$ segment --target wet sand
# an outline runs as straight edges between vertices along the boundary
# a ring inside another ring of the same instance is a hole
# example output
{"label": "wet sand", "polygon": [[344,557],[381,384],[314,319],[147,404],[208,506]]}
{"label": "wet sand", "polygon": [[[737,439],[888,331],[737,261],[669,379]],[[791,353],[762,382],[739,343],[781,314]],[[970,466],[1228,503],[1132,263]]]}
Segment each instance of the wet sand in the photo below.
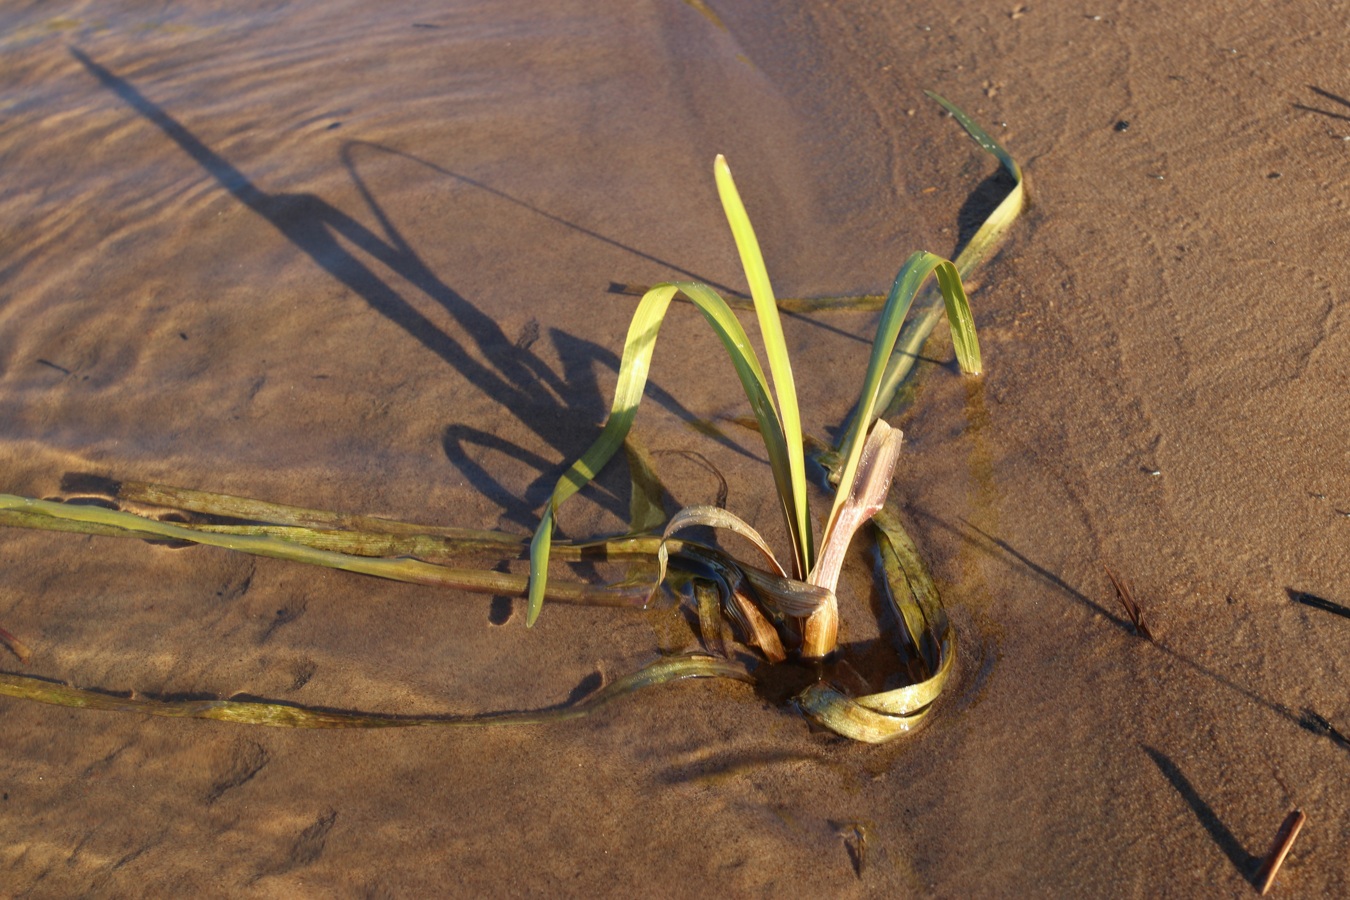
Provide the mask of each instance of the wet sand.
{"label": "wet sand", "polygon": [[[546,727],[448,731],[300,732],[78,711],[0,699],[0,870],[13,896],[547,894],[1244,896],[1286,812],[1300,806],[1309,819],[1273,891],[1294,897],[1347,894],[1350,752],[1315,724],[1350,732],[1350,619],[1290,600],[1293,589],[1350,607],[1349,328],[1350,87],[1345,4],[1262,7],[976,3],[831,2],[770,19],[749,2],[582,3],[321,3],[45,4],[0,12],[0,491],[52,497],[66,472],[91,472],[435,523],[528,532],[564,464],[589,444],[606,414],[632,299],[607,293],[609,283],[685,278],[744,288],[711,178],[713,155],[729,157],[781,296],[880,292],[913,249],[952,254],[966,221],[999,185],[994,164],[921,94],[938,90],[991,129],[1026,169],[1032,204],[972,296],[989,371],[977,385],[957,377],[945,338],[935,338],[894,490],[943,590],[958,636],[958,681],[923,731],[879,749],[832,738],[743,684],[691,682],[650,690],[580,721]],[[0,535],[0,624],[34,649],[28,667],[7,655],[0,668],[146,695],[256,696],[303,704],[408,714],[539,708],[696,642],[680,614],[549,607],[531,631],[497,601],[215,551],[5,529]],[[718,443],[693,426],[744,414],[732,372],[695,313],[681,309],[665,324],[637,434],[650,449],[703,452],[729,480],[729,507],[782,541],[755,439],[729,425]],[[787,320],[808,431],[826,437],[845,417],[864,368],[874,316],[840,313]],[[621,531],[628,500],[619,470],[564,511],[568,535]],[[709,502],[718,485],[702,468],[659,458],[678,503]],[[858,648],[876,640],[859,559],[842,639]],[[1130,581],[1157,641],[1136,637],[1102,567]]]}

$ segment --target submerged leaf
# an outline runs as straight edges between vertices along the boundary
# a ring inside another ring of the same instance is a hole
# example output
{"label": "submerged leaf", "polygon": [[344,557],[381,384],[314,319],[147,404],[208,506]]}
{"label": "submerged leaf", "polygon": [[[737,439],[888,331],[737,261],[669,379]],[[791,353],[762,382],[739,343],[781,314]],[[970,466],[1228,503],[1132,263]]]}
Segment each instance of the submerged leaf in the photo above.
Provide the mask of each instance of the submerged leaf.
{"label": "submerged leaf", "polygon": [[753,599],[737,586],[732,589],[728,602],[735,611],[735,617],[745,630],[747,641],[750,645],[758,647],[770,663],[779,663],[786,660],[787,654],[778,632],[755,603]]}
{"label": "submerged leaf", "polygon": [[[729,511],[712,506],[692,506],[681,510],[667,523],[658,552],[658,570],[656,590],[664,579],[668,560],[668,545],[674,534],[689,527],[702,526],[730,530],[750,541],[774,569],[769,571],[740,562],[727,561],[728,568],[733,568],[750,584],[769,610],[783,616],[804,617],[813,615],[821,609],[834,603],[833,589],[789,577],[757,530]],[[704,547],[702,557],[705,561],[721,554]],[[737,590],[734,583],[730,589]]]}
{"label": "submerged leaf", "polygon": [[745,638],[747,644],[758,647],[770,662],[781,662],[786,659],[786,653],[780,636],[745,588],[747,568],[730,562],[720,552],[690,544],[682,555],[682,561],[702,567],[704,571],[699,577],[708,579],[718,587],[724,607]]}
{"label": "submerged leaf", "polygon": [[693,591],[698,612],[700,633],[705,648],[715,656],[723,657],[727,655],[723,635],[720,596],[716,585],[704,580],[694,580]]}
{"label": "submerged leaf", "polygon": [[[509,596],[524,596],[529,583],[526,576],[483,569],[455,568],[408,558],[374,558],[322,549],[269,534],[223,533],[138,516],[127,512],[89,505],[50,502],[0,493],[0,524],[31,528],[140,539],[158,538],[224,548],[257,555],[343,570],[403,582]],[[561,582],[549,586],[549,598],[558,602],[643,608],[650,602],[650,581],[634,573],[621,582],[597,585]]]}
{"label": "submerged leaf", "polygon": [[823,683],[816,683],[807,688],[795,698],[798,706],[809,719],[844,737],[867,743],[883,743],[913,730],[928,716],[931,706],[907,715],[891,715],[868,708],[835,688]]}
{"label": "submerged leaf", "polygon": [[327,531],[359,532],[403,536],[437,536],[468,545],[519,546],[522,538],[496,531],[418,524],[371,516],[351,514],[284,505],[255,499],[128,479],[116,480],[88,474],[67,472],[60,485],[64,492],[81,495],[98,494],[123,502],[278,526],[287,526]]}
{"label": "submerged leaf", "polygon": [[922,681],[893,690],[852,698],[832,686],[822,683],[812,685],[796,697],[797,704],[810,719],[836,733],[852,739],[870,743],[882,743],[912,731],[924,721],[949,680],[954,666],[955,654],[954,641],[943,616],[938,624],[943,630],[935,635],[937,660],[930,676]]}
{"label": "submerged leaf", "polygon": [[950,627],[935,584],[913,541],[905,531],[898,517],[888,509],[883,509],[873,517],[871,524],[877,535],[878,547],[886,576],[886,597],[892,604],[898,620],[906,632],[907,650],[921,655],[927,674],[935,673],[941,667],[942,643],[950,633]]}
{"label": "submerged leaf", "polygon": [[398,716],[323,709],[263,701],[241,700],[165,700],[136,696],[128,697],[72,687],[44,679],[0,673],[0,695],[61,706],[176,718],[210,719],[250,725],[296,728],[365,728],[515,725],[545,724],[580,718],[611,701],[644,688],[689,678],[727,678],[748,682],[754,679],[743,664],[702,655],[664,658],[616,680],[575,705],[551,710],[494,713],[464,716]]}

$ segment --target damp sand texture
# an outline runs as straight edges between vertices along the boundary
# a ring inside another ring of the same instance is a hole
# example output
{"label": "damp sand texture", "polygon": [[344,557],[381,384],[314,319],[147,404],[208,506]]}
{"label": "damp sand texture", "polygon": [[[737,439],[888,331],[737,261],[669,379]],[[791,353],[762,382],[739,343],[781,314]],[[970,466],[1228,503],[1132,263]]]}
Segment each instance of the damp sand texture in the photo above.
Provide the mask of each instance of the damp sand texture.
{"label": "damp sand texture", "polygon": [[[988,370],[980,397],[940,371],[913,405],[896,485],[963,643],[952,696],[921,732],[880,750],[826,737],[740,683],[686,681],[546,730],[288,732],[4,703],[0,863],[14,893],[331,892],[763,894],[789,887],[841,894],[1247,894],[1290,809],[1308,816],[1270,893],[1345,894],[1346,619],[1289,591],[1347,606],[1346,235],[1347,50],[1323,10],[1188,7],[1186,28],[1143,10],[1072,15],[974,4],[836,4],[768,21],[754,4],[539,4],[405,4],[396,15],[344,3],[145,9],[130,4],[56,4],[4,13],[0,452],[7,490],[45,497],[66,471],[88,471],[310,506],[528,533],[563,467],[591,444],[608,409],[626,320],[606,286],[687,278],[745,292],[706,167],[718,151],[733,161],[779,293],[806,298],[882,292],[910,249],[952,254],[997,167],[921,98],[928,87],[959,103],[1025,162],[1033,206],[971,295]],[[314,706],[466,712],[550,705],[683,645],[688,622],[555,606],[527,633],[515,608],[234,554],[12,530],[0,542],[0,623],[32,652],[22,671],[162,695],[269,697]],[[727,480],[728,504],[783,546],[753,440],[709,447],[700,420],[741,414],[693,317],[673,317],[664,332],[640,435],[649,448],[703,451]],[[792,356],[861,374],[874,313],[785,323]],[[615,533],[626,519],[626,474],[617,471],[565,510],[568,533]],[[717,479],[684,456],[663,459],[682,505],[715,500]],[[822,435],[847,417],[850,395],[801,389],[805,431]],[[1138,636],[1103,565],[1127,583],[1154,640]],[[121,81],[101,80],[71,48]]]}

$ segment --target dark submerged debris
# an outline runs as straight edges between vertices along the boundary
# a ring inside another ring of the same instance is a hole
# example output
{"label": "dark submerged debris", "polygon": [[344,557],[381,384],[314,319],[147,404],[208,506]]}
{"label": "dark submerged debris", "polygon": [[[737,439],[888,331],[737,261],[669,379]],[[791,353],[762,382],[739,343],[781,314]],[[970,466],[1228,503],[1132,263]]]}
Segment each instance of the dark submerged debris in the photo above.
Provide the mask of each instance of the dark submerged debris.
{"label": "dark submerged debris", "polygon": [[1345,749],[1350,750],[1350,738],[1336,728],[1324,717],[1310,708],[1305,707],[1298,723],[1303,728],[1316,734],[1330,738],[1333,742]]}
{"label": "dark submerged debris", "polygon": [[1118,600],[1124,609],[1137,634],[1150,641],[1155,640],[1144,620],[1142,610],[1134,597],[1128,584],[1108,567],[1103,564],[1103,568],[1114,586]]}
{"label": "dark submerged debris", "polygon": [[1350,608],[1307,592],[1300,591],[1292,588],[1287,588],[1287,593],[1293,602],[1312,607],[1346,618],[1350,620]]}
{"label": "dark submerged debris", "polygon": [[856,876],[861,880],[868,864],[868,846],[871,830],[867,824],[860,822],[843,822],[838,826],[851,860]]}

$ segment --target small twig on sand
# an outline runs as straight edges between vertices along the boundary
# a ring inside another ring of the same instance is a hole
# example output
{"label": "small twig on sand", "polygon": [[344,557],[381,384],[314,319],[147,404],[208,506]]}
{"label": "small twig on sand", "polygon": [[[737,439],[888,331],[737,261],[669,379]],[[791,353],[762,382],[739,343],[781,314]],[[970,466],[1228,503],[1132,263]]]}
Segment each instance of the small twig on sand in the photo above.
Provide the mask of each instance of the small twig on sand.
{"label": "small twig on sand", "polygon": [[1272,847],[1256,875],[1255,882],[1261,896],[1266,895],[1270,889],[1276,876],[1306,820],[1306,815],[1299,809],[1294,809],[1286,818],[1279,829]]}
{"label": "small twig on sand", "polygon": [[13,634],[0,626],[0,642],[6,645],[23,664],[27,664],[31,655],[31,650]]}
{"label": "small twig on sand", "polygon": [[839,829],[839,834],[843,838],[857,878],[861,879],[866,871],[868,863],[868,846],[871,830],[868,825],[862,822],[849,821],[836,824]]}
{"label": "small twig on sand", "polygon": [[1141,607],[1135,600],[1128,584],[1108,567],[1103,564],[1103,568],[1113,584],[1118,599],[1135,629],[1136,634],[1150,641],[1155,640],[1144,621]]}

